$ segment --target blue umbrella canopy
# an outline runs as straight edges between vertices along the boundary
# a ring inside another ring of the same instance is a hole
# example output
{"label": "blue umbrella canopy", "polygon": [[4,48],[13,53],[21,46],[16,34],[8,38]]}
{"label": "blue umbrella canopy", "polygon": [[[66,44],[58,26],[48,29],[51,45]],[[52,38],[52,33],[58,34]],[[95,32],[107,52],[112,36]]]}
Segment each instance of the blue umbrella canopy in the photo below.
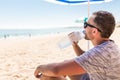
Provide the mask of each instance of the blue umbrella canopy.
{"label": "blue umbrella canopy", "polygon": [[113,0],[46,0],[46,1],[54,3],[67,5],[67,4],[71,5],[75,5],[88,4],[89,1],[90,3],[91,4],[95,4],[93,3],[97,4],[96,3],[109,2]]}
{"label": "blue umbrella canopy", "polygon": [[90,4],[96,4],[105,2],[109,2],[113,0],[44,0],[46,1],[58,4],[69,5],[77,5],[88,4],[88,18],[89,16],[90,8]]}

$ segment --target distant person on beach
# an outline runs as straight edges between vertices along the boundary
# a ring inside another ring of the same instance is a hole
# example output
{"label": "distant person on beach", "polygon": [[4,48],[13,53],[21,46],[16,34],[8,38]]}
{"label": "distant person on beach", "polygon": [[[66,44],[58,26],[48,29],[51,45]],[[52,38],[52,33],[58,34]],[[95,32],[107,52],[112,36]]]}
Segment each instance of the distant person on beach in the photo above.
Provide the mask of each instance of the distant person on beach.
{"label": "distant person on beach", "polygon": [[[113,32],[115,28],[115,21],[114,17],[110,12],[104,11],[96,11],[98,12],[94,12],[90,18],[84,24],[85,34],[85,38],[86,40],[90,40],[94,46],[93,48],[87,51],[86,52],[82,50],[76,42],[73,42],[72,46],[77,56],[73,59],[64,61],[63,62],[47,64],[42,65],[42,64],[37,67],[34,73],[35,77],[39,77],[40,75],[38,74],[42,73],[40,74],[50,77],[54,77],[69,76],[70,80],[120,80],[120,50],[113,40],[110,39],[110,37]],[[70,38],[72,37],[72,33],[68,35],[70,36]],[[80,46],[82,46],[81,44]]]}

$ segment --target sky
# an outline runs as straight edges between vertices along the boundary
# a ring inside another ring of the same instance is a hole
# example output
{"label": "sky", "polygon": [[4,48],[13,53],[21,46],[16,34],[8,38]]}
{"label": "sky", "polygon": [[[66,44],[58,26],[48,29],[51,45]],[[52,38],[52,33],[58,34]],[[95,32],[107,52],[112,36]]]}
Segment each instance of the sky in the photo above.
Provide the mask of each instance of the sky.
{"label": "sky", "polygon": [[[64,5],[47,2],[46,0],[0,0],[0,29],[36,29],[47,28],[68,27],[79,26],[83,25],[80,23],[76,23],[76,20],[83,19],[88,16],[88,8],[87,4],[81,5],[73,5],[75,6],[68,5]],[[94,12],[100,10],[106,10],[110,12],[114,15],[117,22],[120,21],[120,11],[119,7],[120,0],[114,0],[112,1],[107,3],[97,4],[91,4],[90,7],[90,11],[89,15],[90,15]]]}

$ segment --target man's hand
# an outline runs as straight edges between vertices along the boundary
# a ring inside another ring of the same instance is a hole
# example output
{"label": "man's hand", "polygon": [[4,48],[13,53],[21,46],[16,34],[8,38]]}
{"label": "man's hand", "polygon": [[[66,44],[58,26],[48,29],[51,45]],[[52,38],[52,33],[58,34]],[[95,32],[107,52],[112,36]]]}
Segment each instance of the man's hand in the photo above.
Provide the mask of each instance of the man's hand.
{"label": "man's hand", "polygon": [[73,32],[69,34],[68,35],[69,38],[73,44],[77,44],[80,38],[80,33],[78,32]]}
{"label": "man's hand", "polygon": [[57,77],[53,77],[42,75],[38,78],[41,80],[65,80],[67,79],[63,76]]}
{"label": "man's hand", "polygon": [[83,53],[85,52],[79,47],[78,42],[82,37],[83,36],[79,33],[81,32],[73,32],[69,34],[68,35],[70,40],[71,40],[73,48],[77,56],[79,56]]}
{"label": "man's hand", "polygon": [[40,72],[40,66],[38,66],[35,71],[34,74],[35,77],[40,79],[41,80],[66,80],[65,76],[53,77],[48,76],[44,75]]}
{"label": "man's hand", "polygon": [[34,74],[35,77],[37,78],[41,77],[42,73],[40,73],[39,66],[38,66],[35,71]]}

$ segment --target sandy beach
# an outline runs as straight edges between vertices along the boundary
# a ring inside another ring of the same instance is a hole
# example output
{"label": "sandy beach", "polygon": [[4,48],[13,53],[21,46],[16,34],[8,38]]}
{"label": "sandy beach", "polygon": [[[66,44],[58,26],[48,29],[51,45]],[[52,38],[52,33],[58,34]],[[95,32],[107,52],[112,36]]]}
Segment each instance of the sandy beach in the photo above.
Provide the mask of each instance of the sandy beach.
{"label": "sandy beach", "polygon": [[[60,49],[58,46],[58,42],[65,36],[65,32],[64,34],[57,34],[53,35],[53,34],[43,36],[39,36],[23,37],[8,38],[4,39],[1,38],[0,41],[0,80],[39,80],[35,78],[33,74],[36,67],[40,64],[44,64],[54,62],[58,62],[69,59],[74,58],[76,56],[72,48],[72,46],[69,47],[64,49]],[[112,36],[111,37],[116,43],[120,48],[120,28],[116,28]],[[83,48],[81,49],[87,50],[87,47],[88,41],[84,40],[81,40],[79,43],[79,45]],[[91,43],[89,41],[90,45],[90,49],[91,48],[93,47]]]}

